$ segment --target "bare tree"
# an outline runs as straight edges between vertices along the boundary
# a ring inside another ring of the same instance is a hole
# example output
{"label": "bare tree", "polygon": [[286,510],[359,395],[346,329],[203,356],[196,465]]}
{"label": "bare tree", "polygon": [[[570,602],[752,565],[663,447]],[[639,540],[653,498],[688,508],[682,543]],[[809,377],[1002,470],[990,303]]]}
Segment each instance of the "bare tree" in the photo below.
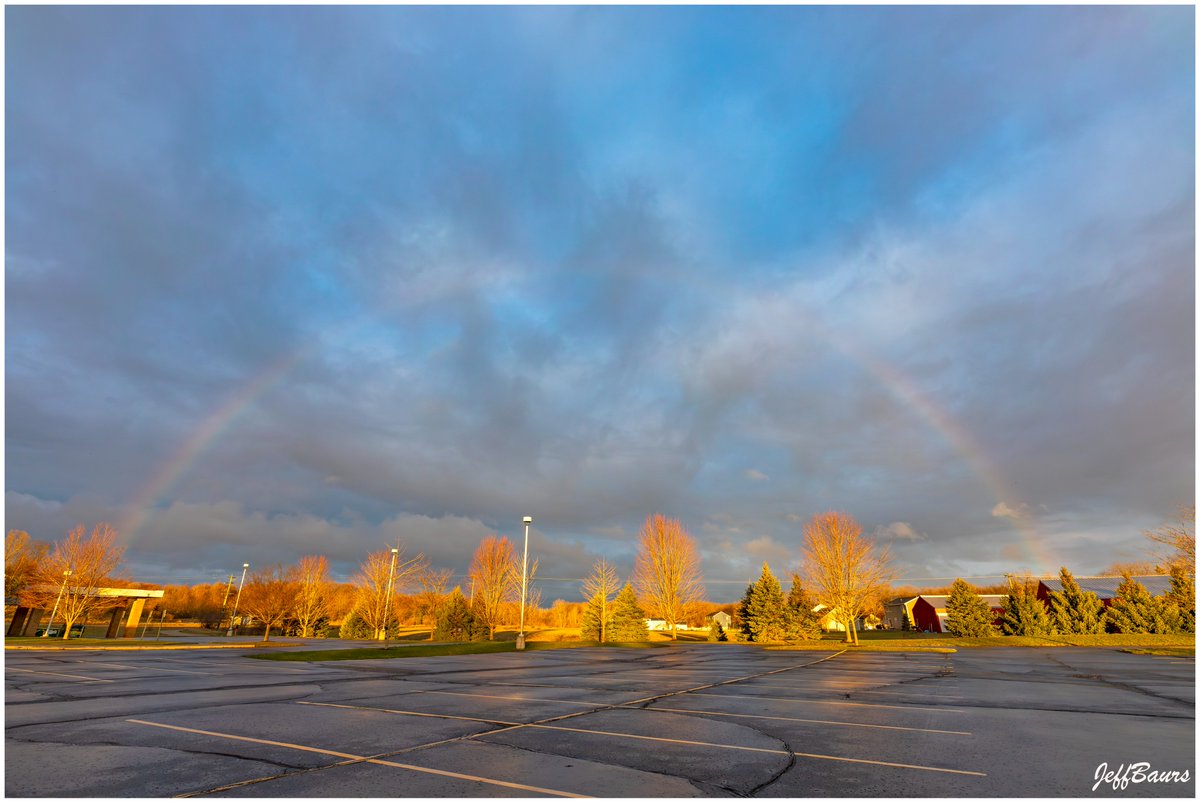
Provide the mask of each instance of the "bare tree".
{"label": "bare tree", "polygon": [[287,615],[295,610],[298,585],[296,568],[287,568],[277,565],[256,570],[251,575],[242,592],[239,609],[264,624],[264,642],[269,641],[270,628],[281,624]]}
{"label": "bare tree", "polygon": [[5,597],[20,598],[24,589],[37,578],[40,565],[45,559],[49,548],[46,544],[32,540],[27,532],[19,530],[9,530],[6,535],[4,556],[5,562],[4,593]]}
{"label": "bare tree", "polygon": [[863,537],[861,527],[851,515],[835,512],[815,515],[805,528],[804,557],[808,582],[819,601],[834,609],[846,626],[846,643],[858,643],[855,621],[871,603],[872,599],[886,592],[890,576],[888,569],[889,555],[887,548],[877,550],[869,540]]}
{"label": "bare tree", "polygon": [[1162,525],[1154,530],[1144,531],[1144,535],[1158,547],[1156,555],[1165,571],[1175,565],[1181,565],[1189,575],[1194,578],[1196,565],[1195,548],[1195,506],[1180,506],[1176,521]]}
{"label": "bare tree", "polygon": [[451,569],[435,569],[427,567],[419,573],[417,580],[421,590],[417,593],[420,609],[425,617],[432,620],[433,624],[429,640],[433,641],[438,616],[449,594],[448,589],[453,573]]}
{"label": "bare tree", "polygon": [[584,597],[598,607],[600,631],[600,642],[605,643],[607,634],[607,625],[610,614],[609,605],[611,601],[620,590],[618,578],[614,569],[605,559],[601,558],[594,565],[591,575],[583,581]]}
{"label": "bare tree", "polygon": [[300,629],[300,636],[306,638],[314,634],[315,625],[321,618],[330,616],[330,583],[328,577],[328,559],[324,556],[306,556],[301,558],[295,572],[295,578],[297,585],[293,614]]}
{"label": "bare tree", "polygon": [[385,639],[387,624],[398,622],[397,595],[401,590],[409,586],[428,564],[424,556],[419,554],[409,560],[404,557],[403,548],[398,546],[393,572],[393,552],[388,548],[369,554],[352,580],[357,589],[355,609],[379,641]]}
{"label": "bare tree", "polygon": [[469,573],[473,587],[473,600],[477,612],[489,630],[489,639],[494,639],[496,628],[503,613],[505,602],[520,592],[520,571],[513,548],[507,537],[487,536],[480,544],[474,554]]}
{"label": "bare tree", "polygon": [[118,582],[114,576],[120,566],[125,548],[116,545],[117,533],[108,523],[99,523],[93,527],[90,535],[85,535],[84,525],[78,525],[68,533],[66,539],[55,543],[50,556],[41,562],[36,581],[30,584],[26,595],[35,607],[54,610],[64,619],[63,639],[69,636],[71,626],[80,621],[85,622],[92,614],[116,607],[120,602],[119,598],[101,595],[101,590]]}
{"label": "bare tree", "polygon": [[652,614],[664,619],[671,629],[673,639],[677,639],[677,624],[686,621],[689,605],[699,599],[702,580],[694,541],[683,528],[680,521],[655,514],[648,518],[643,528],[634,574],[634,583],[640,596]]}

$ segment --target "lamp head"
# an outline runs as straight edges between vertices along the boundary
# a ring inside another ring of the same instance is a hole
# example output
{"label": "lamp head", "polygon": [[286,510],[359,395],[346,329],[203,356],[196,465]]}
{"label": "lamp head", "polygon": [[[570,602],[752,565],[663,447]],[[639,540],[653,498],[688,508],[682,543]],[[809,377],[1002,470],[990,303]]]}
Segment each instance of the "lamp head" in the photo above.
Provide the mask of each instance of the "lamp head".
{"label": "lamp head", "polygon": [[533,520],[531,516],[525,516],[523,519],[524,524],[528,525],[532,524]]}
{"label": "lamp head", "polygon": [[393,555],[398,554],[398,548],[393,548],[392,547],[391,552]]}
{"label": "lamp head", "polygon": [[249,564],[248,563],[244,563],[243,566],[244,570],[245,569],[249,567]]}

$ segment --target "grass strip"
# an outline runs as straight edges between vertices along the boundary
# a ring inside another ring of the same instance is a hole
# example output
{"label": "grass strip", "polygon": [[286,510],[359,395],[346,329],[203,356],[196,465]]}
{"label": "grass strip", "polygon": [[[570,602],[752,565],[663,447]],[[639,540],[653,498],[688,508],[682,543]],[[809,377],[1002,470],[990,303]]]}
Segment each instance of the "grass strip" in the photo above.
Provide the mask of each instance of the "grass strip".
{"label": "grass strip", "polygon": [[1195,647],[1150,647],[1148,648],[1127,648],[1120,651],[1131,654],[1191,658],[1195,658]]}

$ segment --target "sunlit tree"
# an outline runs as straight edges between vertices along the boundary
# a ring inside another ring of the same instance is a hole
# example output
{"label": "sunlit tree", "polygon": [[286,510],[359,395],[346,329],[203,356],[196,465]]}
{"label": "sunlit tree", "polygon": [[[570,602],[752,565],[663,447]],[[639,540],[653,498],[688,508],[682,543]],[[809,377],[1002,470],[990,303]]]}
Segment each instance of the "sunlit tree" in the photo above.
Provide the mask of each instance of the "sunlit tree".
{"label": "sunlit tree", "polygon": [[306,556],[301,558],[295,571],[296,591],[293,614],[300,631],[300,636],[306,638],[314,635],[317,623],[323,619],[328,619],[330,611],[330,583],[328,577],[328,559],[324,556]]}
{"label": "sunlit tree", "polygon": [[677,625],[685,621],[691,605],[700,599],[702,579],[694,540],[687,533],[679,520],[656,514],[648,518],[643,527],[634,573],[634,584],[641,599],[653,615],[664,620],[670,629],[673,639],[677,639]]}
{"label": "sunlit tree", "polygon": [[1157,555],[1160,559],[1160,564],[1168,573],[1172,566],[1179,565],[1194,579],[1196,571],[1195,540],[1195,505],[1180,507],[1176,520],[1153,530],[1145,531],[1144,535],[1157,547]]}
{"label": "sunlit tree", "polygon": [[264,624],[263,642],[269,641],[270,629],[280,625],[287,616],[295,610],[299,586],[296,569],[277,565],[256,569],[248,579],[242,591],[239,606],[240,610]]}
{"label": "sunlit tree", "polygon": [[855,621],[887,585],[890,578],[888,549],[879,548],[862,535],[861,527],[853,516],[838,512],[827,512],[813,517],[805,527],[803,553],[808,581],[819,601],[835,611],[845,624],[846,643],[858,643]]}
{"label": "sunlit tree", "polygon": [[398,622],[397,595],[412,583],[427,565],[426,558],[419,554],[412,558],[404,558],[402,547],[397,547],[394,560],[390,547],[369,554],[352,579],[357,591],[354,610],[378,640],[383,640],[387,634],[386,628]]}
{"label": "sunlit tree", "polygon": [[592,573],[584,581],[583,588],[588,607],[585,611],[583,638],[590,640],[594,630],[595,640],[603,643],[607,640],[608,630],[612,617],[611,605],[612,599],[618,592],[619,584],[615,569],[602,558],[593,565]]}
{"label": "sunlit tree", "polygon": [[469,572],[473,585],[473,610],[487,628],[489,639],[494,639],[496,629],[503,615],[505,603],[510,601],[520,590],[520,570],[512,545],[507,538],[493,535],[483,539],[475,551]]}
{"label": "sunlit tree", "polygon": [[4,593],[6,597],[19,598],[26,587],[37,578],[40,565],[45,560],[48,550],[47,544],[32,540],[27,532],[19,530],[9,530],[6,535],[4,559],[5,564]]}
{"label": "sunlit tree", "polygon": [[116,607],[120,602],[119,598],[101,595],[100,590],[120,583],[116,575],[123,557],[124,548],[117,544],[117,533],[108,523],[101,523],[94,526],[89,536],[81,523],[69,532],[65,539],[55,543],[49,556],[41,562],[36,580],[28,586],[27,596],[33,606],[53,611],[56,607],[58,616],[63,619],[63,639],[67,638],[73,625],[78,622],[86,622],[91,615]]}
{"label": "sunlit tree", "polygon": [[431,623],[430,640],[434,639],[437,624],[441,609],[447,600],[449,583],[453,576],[452,569],[438,569],[427,567],[418,574],[417,581],[420,589],[417,594],[418,604],[423,622],[427,621]]}

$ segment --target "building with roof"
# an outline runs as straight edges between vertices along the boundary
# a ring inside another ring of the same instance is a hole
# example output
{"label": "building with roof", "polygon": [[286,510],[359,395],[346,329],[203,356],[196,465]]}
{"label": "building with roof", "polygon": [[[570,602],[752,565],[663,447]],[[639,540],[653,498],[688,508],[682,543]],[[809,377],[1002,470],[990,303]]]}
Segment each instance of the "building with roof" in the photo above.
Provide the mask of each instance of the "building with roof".
{"label": "building with roof", "polygon": [[[940,633],[946,632],[945,622],[946,614],[946,606],[949,596],[937,595],[920,595],[915,600],[912,606],[912,612],[911,619],[914,629],[927,632]],[[994,624],[998,624],[1003,612],[1006,595],[979,595],[990,608],[994,616]]]}
{"label": "building with roof", "polygon": [[889,630],[903,630],[906,616],[909,627],[914,627],[914,621],[912,607],[920,597],[914,596],[910,598],[897,597],[884,604],[883,626]]}
{"label": "building with roof", "polygon": [[[1074,577],[1075,581],[1083,591],[1095,593],[1106,609],[1117,596],[1117,588],[1124,581],[1124,577],[1101,576],[1099,577]],[[1169,593],[1171,579],[1169,575],[1140,575],[1131,578],[1145,587],[1151,596],[1159,597]],[[1051,593],[1062,593],[1062,584],[1059,578],[1039,580],[1037,597],[1049,606]]]}
{"label": "building with roof", "polygon": [[732,618],[729,613],[719,610],[705,617],[705,622],[710,628],[714,623],[719,624],[723,630],[729,630],[732,624]]}
{"label": "building with roof", "polygon": [[[91,593],[96,597],[114,598],[118,601],[112,606],[104,638],[136,637],[138,624],[142,615],[145,602],[149,599],[161,599],[165,592],[161,589],[125,588],[100,588]],[[18,605],[6,632],[7,636],[26,636],[31,629],[36,633],[43,617],[48,613],[53,614],[53,609],[49,612],[36,608]],[[53,624],[48,617],[44,623],[47,628]]]}

